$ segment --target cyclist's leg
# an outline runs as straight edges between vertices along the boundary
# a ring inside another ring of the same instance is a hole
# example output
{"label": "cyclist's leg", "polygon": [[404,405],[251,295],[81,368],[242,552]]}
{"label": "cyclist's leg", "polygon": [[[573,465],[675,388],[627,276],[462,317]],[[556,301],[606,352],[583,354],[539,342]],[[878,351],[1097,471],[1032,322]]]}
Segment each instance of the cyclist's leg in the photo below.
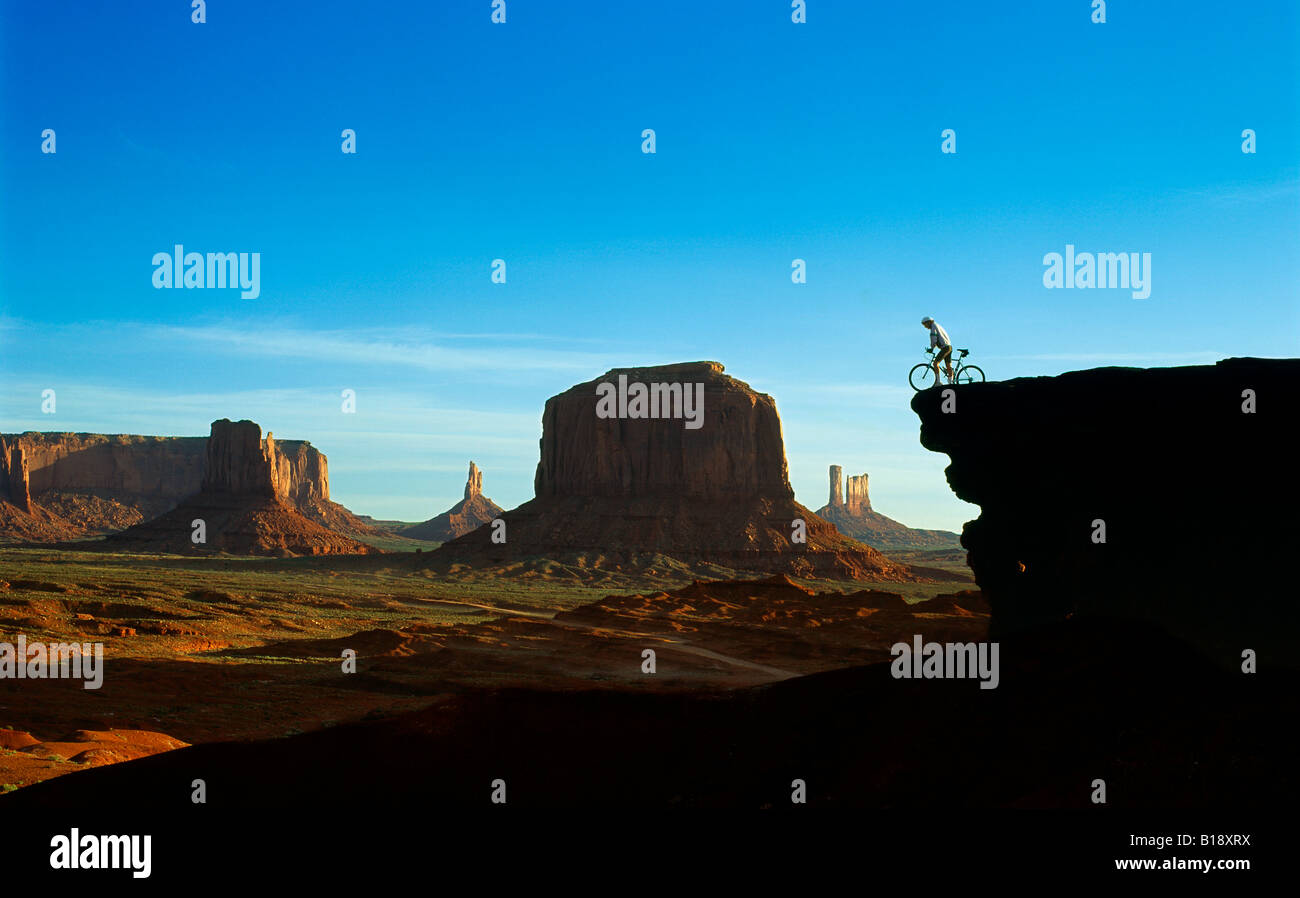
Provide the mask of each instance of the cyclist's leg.
{"label": "cyclist's leg", "polygon": [[942,360],[945,368],[947,377],[950,382],[953,380],[954,374],[951,357],[953,352],[950,346],[944,348],[940,351],[936,360],[936,379],[938,379],[938,361]]}

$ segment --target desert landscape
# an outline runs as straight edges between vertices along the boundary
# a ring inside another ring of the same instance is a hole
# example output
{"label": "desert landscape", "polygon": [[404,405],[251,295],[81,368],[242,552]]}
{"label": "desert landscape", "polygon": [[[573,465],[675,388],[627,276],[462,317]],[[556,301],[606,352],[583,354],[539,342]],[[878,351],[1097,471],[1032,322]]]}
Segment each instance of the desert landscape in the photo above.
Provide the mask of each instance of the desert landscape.
{"label": "desert landscape", "polygon": [[723,890],[816,895],[849,887],[1018,891],[1143,877],[1175,889],[1201,876],[1226,893],[1251,872],[1285,883],[1300,779],[1291,751],[1300,710],[1300,613],[1285,562],[1295,547],[1300,358],[1300,4],[1268,0],[1203,9],[1170,0],[890,4],[819,0],[624,3],[0,2],[0,440],[0,884],[33,894],[143,882],[169,892],[409,889],[489,892]]}
{"label": "desert landscape", "polygon": [[[0,680],[0,780],[8,793],[60,776],[197,744],[280,738],[413,712],[454,696],[489,696],[503,689],[673,694],[734,690],[889,659],[889,646],[920,627],[936,639],[978,641],[988,630],[989,609],[961,556],[930,551],[934,535],[917,531],[914,564],[893,560],[854,540],[792,499],[776,406],[712,362],[605,373],[706,383],[706,425],[696,436],[670,420],[600,422],[591,412],[592,381],[547,402],[534,501],[505,512],[482,493],[483,473],[471,461],[462,502],[422,523],[372,522],[331,501],[326,457],[308,442],[278,440],[252,422],[213,421],[209,439],[30,433],[3,435],[4,548],[0,548],[0,626],[43,644],[103,642],[107,674],[99,690],[59,679]],[[356,673],[341,671],[344,650],[355,652]],[[789,536],[796,518],[807,525],[805,543]],[[505,521],[505,541],[492,542],[493,520]],[[652,676],[642,669],[647,648],[657,655]]]}
{"label": "desert landscape", "polygon": [[[938,389],[916,394],[921,443],[951,456],[951,487],[981,506],[956,549],[870,510],[865,476],[850,478],[845,499],[832,466],[830,503],[817,515],[793,499],[775,403],[710,362],[612,370],[545,403],[534,499],[507,511],[482,495],[483,473],[471,462],[461,503],[423,523],[374,522],[330,501],[326,457],[308,443],[279,441],[252,422],[214,421],[209,439],[76,434],[5,434],[1,492],[6,547],[0,548],[0,627],[35,644],[103,643],[104,678],[97,690],[71,679],[0,679],[0,803],[13,808],[129,799],[136,806],[169,806],[185,770],[206,770],[219,806],[263,806],[339,799],[382,805],[412,791],[441,802],[482,803],[485,786],[466,770],[513,770],[514,800],[531,805],[689,805],[757,808],[783,804],[782,770],[816,770],[818,800],[838,806],[890,807],[907,793],[975,806],[1085,807],[1084,770],[1109,770],[1128,785],[1113,799],[1124,805],[1247,806],[1291,775],[1255,722],[1267,707],[1294,707],[1293,610],[1233,560],[1270,542],[1280,555],[1283,532],[1219,532],[1214,553],[1201,552],[1191,531],[1208,508],[1238,520],[1266,520],[1275,504],[1248,488],[1191,497],[1182,489],[1199,459],[1159,462],[1087,452],[1122,419],[1128,431],[1160,431],[1186,411],[1172,396],[1223,398],[1222,421],[1201,424],[1198,457],[1257,478],[1272,435],[1296,412],[1294,394],[1273,391],[1245,441],[1235,399],[1242,386],[1300,372],[1300,362],[1237,359],[1198,369],[1108,369],[955,388],[963,417],[944,416]],[[604,419],[593,413],[594,385],[619,378],[704,384],[704,426],[692,432],[673,419]],[[917,637],[930,643],[1001,643],[1001,680],[988,693],[963,680],[898,680],[891,647]],[[639,770],[635,778],[590,767],[592,747],[661,725],[682,743],[673,763],[652,763],[634,738],[604,762]],[[368,773],[309,800],[303,782],[362,756]],[[1089,458],[1087,467],[1024,447],[1016,428],[1028,426]],[[1055,753],[1050,769],[1001,761],[1022,740]],[[1218,726],[1199,726],[1180,709],[1194,695],[1218,709]],[[1264,686],[1235,673],[1245,646],[1271,671]],[[728,745],[725,779],[699,751],[686,745]],[[856,521],[866,536],[883,530],[890,555],[845,534]],[[1087,538],[1093,515],[1105,514],[1113,538],[1102,546]],[[933,726],[963,747],[960,764],[934,741]],[[1038,398],[1072,396],[1068,414]],[[492,734],[518,730],[526,752]],[[1091,728],[1124,735],[1120,742],[1083,735]],[[564,770],[562,790],[544,772]]]}

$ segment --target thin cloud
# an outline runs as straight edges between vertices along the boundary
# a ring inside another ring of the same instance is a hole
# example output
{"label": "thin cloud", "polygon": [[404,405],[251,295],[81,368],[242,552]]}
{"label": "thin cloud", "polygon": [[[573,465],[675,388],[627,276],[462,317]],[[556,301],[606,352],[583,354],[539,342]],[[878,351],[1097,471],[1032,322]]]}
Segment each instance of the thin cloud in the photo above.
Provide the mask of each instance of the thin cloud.
{"label": "thin cloud", "polygon": [[1207,189],[1195,189],[1187,191],[1187,195],[1222,205],[1235,206],[1252,205],[1270,202],[1280,199],[1300,200],[1300,180],[1289,180],[1276,183],[1232,185]]}
{"label": "thin cloud", "polygon": [[253,331],[224,326],[185,327],[181,326],[158,326],[147,329],[160,340],[193,342],[243,355],[274,358],[298,358],[356,364],[402,365],[427,371],[510,370],[589,371],[611,367],[617,363],[612,355],[563,350],[473,349],[432,345],[422,340],[396,337],[383,332],[293,331],[259,329]]}
{"label": "thin cloud", "polygon": [[[0,413],[5,413],[6,428],[84,430],[88,432],[176,435],[177,422],[185,422],[192,435],[207,435],[209,422],[220,417],[251,419],[285,439],[357,438],[398,442],[451,440],[472,437],[482,440],[486,434],[518,434],[500,438],[504,442],[519,440],[535,444],[540,428],[540,410],[522,412],[436,406],[421,394],[402,391],[385,392],[382,403],[368,404],[355,415],[341,416],[337,394],[316,389],[285,388],[203,393],[172,393],[90,383],[71,383],[60,387],[60,413],[56,420],[37,413],[16,414],[15,396],[39,395],[39,382],[10,382],[0,397]],[[345,417],[352,428],[321,426]]]}
{"label": "thin cloud", "polygon": [[[448,333],[409,328],[368,328],[348,330],[310,330],[266,320],[194,326],[148,324],[133,322],[84,322],[62,325],[34,324],[0,315],[0,332],[30,330],[40,338],[85,345],[94,340],[107,340],[118,346],[156,354],[161,343],[173,350],[179,345],[196,344],[208,356],[224,353],[231,356],[276,359],[306,359],[344,364],[406,367],[429,372],[463,372],[469,370],[501,372],[537,371],[580,372],[590,377],[635,358],[641,364],[667,363],[675,359],[662,359],[662,351],[651,352],[635,349],[597,352],[568,348],[577,345],[609,345],[608,340],[529,333]],[[476,343],[483,341],[525,344],[518,346],[447,346],[448,342]]]}

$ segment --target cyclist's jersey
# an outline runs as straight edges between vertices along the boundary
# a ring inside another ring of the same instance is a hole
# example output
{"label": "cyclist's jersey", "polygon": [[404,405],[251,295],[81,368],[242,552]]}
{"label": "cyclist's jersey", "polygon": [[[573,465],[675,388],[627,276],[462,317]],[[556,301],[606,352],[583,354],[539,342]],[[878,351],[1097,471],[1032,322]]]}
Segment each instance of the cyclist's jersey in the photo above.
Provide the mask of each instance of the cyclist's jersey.
{"label": "cyclist's jersey", "polygon": [[931,321],[930,328],[931,348],[947,348],[951,346],[951,342],[947,333],[937,322]]}

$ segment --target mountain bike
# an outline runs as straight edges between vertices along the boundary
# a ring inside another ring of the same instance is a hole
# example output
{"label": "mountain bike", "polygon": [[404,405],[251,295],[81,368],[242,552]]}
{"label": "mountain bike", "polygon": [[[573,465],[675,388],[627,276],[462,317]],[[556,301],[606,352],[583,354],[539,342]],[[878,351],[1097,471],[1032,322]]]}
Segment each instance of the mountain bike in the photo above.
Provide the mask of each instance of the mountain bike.
{"label": "mountain bike", "polygon": [[[985,382],[985,375],[978,366],[964,364],[963,360],[969,353],[969,349],[953,349],[953,379],[950,383],[963,384]],[[909,383],[917,392],[936,385],[932,361],[915,365],[909,373]],[[926,354],[933,357],[934,349],[928,349]],[[945,377],[941,364],[940,371],[940,379]]]}

